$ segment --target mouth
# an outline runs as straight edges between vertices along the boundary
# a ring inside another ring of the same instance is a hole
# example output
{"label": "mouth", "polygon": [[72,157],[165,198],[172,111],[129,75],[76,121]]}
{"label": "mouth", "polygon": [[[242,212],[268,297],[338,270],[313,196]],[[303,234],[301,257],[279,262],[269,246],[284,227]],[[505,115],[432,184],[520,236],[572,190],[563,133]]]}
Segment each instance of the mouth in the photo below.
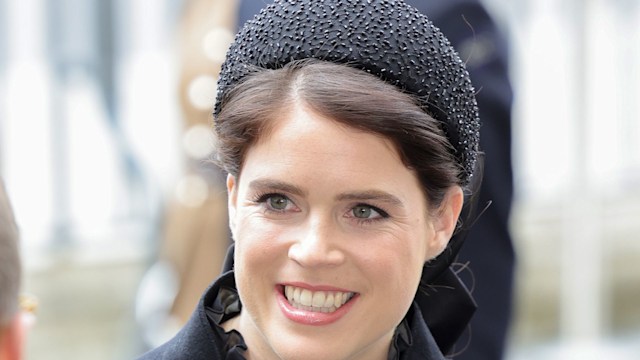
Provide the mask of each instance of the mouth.
{"label": "mouth", "polygon": [[347,291],[329,286],[322,286],[316,287],[305,284],[281,284],[276,287],[278,302],[279,307],[285,317],[294,322],[305,325],[318,326],[328,325],[336,322],[347,315],[354,307],[360,297],[359,293]]}
{"label": "mouth", "polygon": [[283,293],[289,304],[296,309],[313,312],[324,313],[332,313],[336,311],[353,298],[355,294],[354,292],[332,291],[314,291],[304,288],[289,285],[285,285],[283,288]]}

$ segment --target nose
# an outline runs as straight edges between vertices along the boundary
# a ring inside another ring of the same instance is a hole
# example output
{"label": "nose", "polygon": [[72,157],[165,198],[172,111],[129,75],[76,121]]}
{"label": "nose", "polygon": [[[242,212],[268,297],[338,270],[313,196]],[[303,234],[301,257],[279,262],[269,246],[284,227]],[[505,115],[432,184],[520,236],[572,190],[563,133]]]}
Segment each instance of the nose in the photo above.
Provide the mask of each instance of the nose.
{"label": "nose", "polygon": [[339,231],[336,224],[334,224],[329,221],[311,221],[302,226],[295,240],[290,247],[288,253],[289,258],[304,267],[328,267],[340,265],[344,262],[345,258],[344,253],[340,246]]}

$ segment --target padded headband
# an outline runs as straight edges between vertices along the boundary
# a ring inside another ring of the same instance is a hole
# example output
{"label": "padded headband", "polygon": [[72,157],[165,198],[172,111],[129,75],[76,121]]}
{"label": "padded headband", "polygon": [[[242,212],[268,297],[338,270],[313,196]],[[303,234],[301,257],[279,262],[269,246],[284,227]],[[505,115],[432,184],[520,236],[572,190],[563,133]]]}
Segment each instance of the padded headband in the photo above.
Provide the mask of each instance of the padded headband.
{"label": "padded headband", "polygon": [[351,66],[375,75],[403,91],[414,95],[419,99],[423,109],[438,121],[455,150],[455,155],[463,169],[460,179],[463,185],[468,185],[474,172],[478,155],[479,129],[480,125],[474,90],[464,64],[443,34],[425,16],[412,7],[399,0],[276,0],[243,26],[228,52],[220,73],[214,116],[218,116],[225,93],[256,68],[277,69],[292,61],[312,58]]}

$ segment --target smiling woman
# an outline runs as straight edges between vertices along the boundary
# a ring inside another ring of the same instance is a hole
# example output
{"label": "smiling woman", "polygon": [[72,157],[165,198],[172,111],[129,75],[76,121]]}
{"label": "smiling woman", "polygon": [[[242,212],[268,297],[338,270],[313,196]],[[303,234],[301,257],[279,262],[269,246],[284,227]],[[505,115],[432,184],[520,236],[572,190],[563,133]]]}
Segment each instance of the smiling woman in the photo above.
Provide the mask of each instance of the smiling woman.
{"label": "smiling woman", "polygon": [[[238,34],[223,66],[215,112],[219,165],[228,172],[229,217],[234,243],[224,273],[206,292],[188,325],[172,340],[142,357],[146,359],[442,359],[468,321],[471,301],[465,288],[447,268],[458,247],[449,245],[459,225],[458,219],[476,169],[478,122],[473,89],[463,64],[442,35],[425,17],[401,1],[328,0],[315,2],[278,1],[264,10]],[[422,290],[436,282],[456,291],[444,298],[445,291],[428,294]]]}
{"label": "smiling woman", "polygon": [[[221,325],[227,330],[237,329],[249,345],[249,355],[255,349],[274,358],[290,359],[301,353],[322,354],[322,358],[352,358],[375,359],[387,354],[396,327],[409,309],[419,284],[423,265],[442,251],[453,232],[463,199],[460,187],[451,185],[437,211],[431,216],[416,173],[404,164],[393,143],[381,136],[344,125],[307,109],[301,100],[293,100],[292,106],[277,119],[268,136],[260,139],[246,152],[239,180],[231,174],[228,178],[231,226],[236,245],[235,259],[237,288],[244,307],[239,316]],[[333,301],[326,300],[333,294]]]}

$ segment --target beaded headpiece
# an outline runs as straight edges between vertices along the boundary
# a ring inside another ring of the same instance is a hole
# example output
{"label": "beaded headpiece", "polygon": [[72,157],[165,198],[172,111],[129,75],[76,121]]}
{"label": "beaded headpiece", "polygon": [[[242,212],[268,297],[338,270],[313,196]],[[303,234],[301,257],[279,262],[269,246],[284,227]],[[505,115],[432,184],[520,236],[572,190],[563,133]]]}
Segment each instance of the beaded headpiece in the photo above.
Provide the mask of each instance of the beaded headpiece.
{"label": "beaded headpiece", "polygon": [[463,168],[461,179],[464,186],[470,182],[478,156],[479,120],[474,90],[464,64],[443,34],[422,14],[400,0],[325,0],[321,1],[277,0],[244,25],[236,37],[228,52],[220,73],[214,116],[219,114],[222,100],[226,92],[256,68],[277,69],[292,61],[311,58],[349,65],[373,74],[418,98],[424,110],[440,122],[442,128],[455,150],[455,156]]}

